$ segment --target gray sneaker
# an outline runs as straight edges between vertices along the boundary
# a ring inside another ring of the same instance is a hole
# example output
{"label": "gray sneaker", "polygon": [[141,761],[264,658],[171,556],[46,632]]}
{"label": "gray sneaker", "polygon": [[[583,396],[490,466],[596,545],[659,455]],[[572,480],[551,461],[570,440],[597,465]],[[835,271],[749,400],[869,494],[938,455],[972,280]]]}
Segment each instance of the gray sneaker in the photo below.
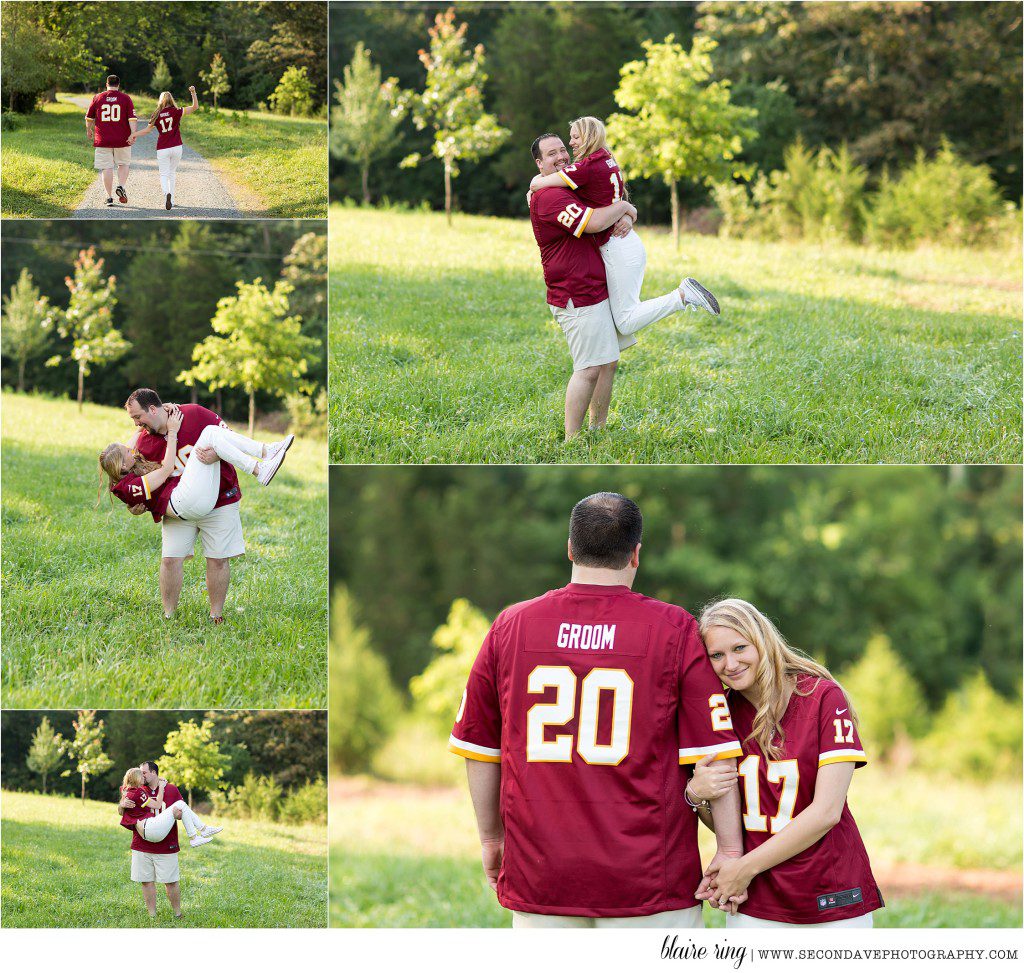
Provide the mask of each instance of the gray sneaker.
{"label": "gray sneaker", "polygon": [[269,444],[266,446],[266,460],[272,459],[282,450],[287,451],[290,447],[295,439],[295,435],[289,435],[283,440]]}
{"label": "gray sneaker", "polygon": [[286,445],[275,453],[272,457],[268,457],[259,461],[259,471],[257,475],[258,482],[264,486],[269,485],[284,461],[291,442],[288,440]]}
{"label": "gray sneaker", "polygon": [[201,832],[191,838],[189,842],[190,846],[195,847],[214,841],[212,836],[204,836]]}
{"label": "gray sneaker", "polygon": [[204,825],[199,834],[204,837],[211,837],[223,831],[223,827],[221,826]]}
{"label": "gray sneaker", "polygon": [[720,306],[714,295],[693,278],[684,278],[680,285],[680,291],[685,305],[692,305],[703,309],[716,316],[720,314]]}

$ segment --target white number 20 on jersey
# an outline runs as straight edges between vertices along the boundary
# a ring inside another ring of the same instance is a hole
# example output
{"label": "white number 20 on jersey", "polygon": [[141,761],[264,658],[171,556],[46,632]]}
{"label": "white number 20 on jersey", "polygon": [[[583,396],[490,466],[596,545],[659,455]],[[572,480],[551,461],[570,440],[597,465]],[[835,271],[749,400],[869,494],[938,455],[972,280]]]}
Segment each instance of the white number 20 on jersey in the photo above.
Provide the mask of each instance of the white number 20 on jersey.
{"label": "white number 20 on jersey", "polygon": [[[628,755],[629,747],[633,692],[633,682],[624,670],[594,668],[582,680],[578,711],[579,717],[575,748],[585,762],[593,765],[616,766]],[[568,763],[572,761],[573,738],[571,733],[557,734],[550,740],[545,739],[545,727],[550,726],[564,726],[577,714],[576,697],[577,677],[568,666],[538,666],[529,673],[527,689],[530,694],[542,694],[549,688],[555,688],[555,701],[534,704],[527,713],[527,761],[532,762],[555,762]],[[612,724],[610,742],[598,744],[598,718],[602,690],[612,693]]]}
{"label": "white number 20 on jersey", "polygon": [[559,213],[557,220],[567,228],[572,229],[574,223],[579,219],[583,212],[583,208],[577,204],[573,203],[569,203],[563,211]]}
{"label": "white number 20 on jersey", "polygon": [[116,104],[105,104],[100,107],[99,117],[101,121],[109,121],[116,122],[120,120],[121,114],[121,105]]}

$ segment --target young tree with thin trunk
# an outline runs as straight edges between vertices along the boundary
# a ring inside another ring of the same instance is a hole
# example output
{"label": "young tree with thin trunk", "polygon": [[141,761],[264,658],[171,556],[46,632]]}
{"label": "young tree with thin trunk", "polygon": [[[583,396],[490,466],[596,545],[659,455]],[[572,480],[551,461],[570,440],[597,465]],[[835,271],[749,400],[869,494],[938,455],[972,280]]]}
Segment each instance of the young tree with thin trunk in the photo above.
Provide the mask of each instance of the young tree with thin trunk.
{"label": "young tree with thin trunk", "polygon": [[237,282],[237,295],[221,299],[211,323],[214,333],[193,348],[194,366],[178,375],[178,380],[190,386],[199,381],[214,391],[226,387],[244,389],[249,399],[248,432],[253,436],[255,420],[255,397],[257,392],[265,392],[280,397],[308,387],[303,379],[316,352],[318,342],[301,334],[301,317],[289,314],[289,296],[293,290],[292,285],[279,279],[271,292],[259,278],[250,283]]}
{"label": "young tree with thin trunk", "polygon": [[12,287],[10,293],[3,298],[3,326],[0,332],[3,354],[13,359],[17,364],[17,391],[24,391],[25,369],[28,361],[45,350],[50,341],[55,314],[46,297],[41,295],[27,269],[22,269],[18,280]]}
{"label": "young tree with thin trunk", "polygon": [[330,131],[332,155],[358,165],[360,170],[363,204],[370,204],[369,175],[371,164],[385,155],[402,139],[398,127],[407,110],[395,77],[382,82],[381,68],[371,61],[371,52],[358,42],[351,61],[343,70],[343,79],[335,82],[335,99],[337,103],[332,109]]}
{"label": "young tree with thin trunk", "polygon": [[179,728],[168,733],[160,766],[166,779],[171,780],[180,788],[186,788],[188,805],[193,804],[193,790],[199,790],[209,792],[219,788],[225,771],[230,763],[230,758],[220,752],[219,745],[212,737],[214,722],[205,719],[200,725],[191,720],[177,724]]}
{"label": "young tree with thin trunk", "polygon": [[[76,736],[65,745],[65,751],[76,764],[75,770],[81,777],[81,801],[85,801],[85,789],[88,781],[104,773],[113,766],[113,760],[103,751],[104,729],[104,720],[96,720],[96,710],[79,711],[78,720],[73,722]],[[70,776],[71,771],[64,771],[61,776]]]}
{"label": "young tree with thin trunk", "polygon": [[620,84],[614,95],[618,106],[631,114],[614,113],[608,120],[608,138],[617,161],[629,177],[661,177],[670,190],[673,236],[678,250],[681,225],[679,182],[692,181],[707,184],[750,174],[749,168],[736,162],[745,142],[755,137],[757,131],[748,124],[756,115],[755,110],[731,104],[728,81],[711,81],[713,70],[711,55],[717,42],[703,36],[695,36],[689,53],[670,35],[662,42],[644,41],[645,59],[628,62],[622,67]]}
{"label": "young tree with thin trunk", "polygon": [[[113,325],[112,310],[116,303],[116,276],[103,277],[104,260],[96,258],[95,248],[80,251],[75,263],[74,276],[64,279],[70,293],[69,306],[57,317],[57,329],[61,336],[72,340],[70,359],[76,362],[78,367],[77,402],[81,412],[84,396],[84,381],[95,365],[110,363],[122,357],[132,346]],[[50,366],[58,365],[64,360],[59,354],[50,358],[46,364]]]}
{"label": "young tree with thin trunk", "polygon": [[35,731],[26,762],[29,769],[42,776],[42,793],[46,793],[47,777],[60,766],[63,761],[65,742],[61,734],[55,732],[45,715]]}
{"label": "young tree with thin trunk", "polygon": [[213,99],[213,107],[217,109],[219,97],[229,92],[231,89],[224,60],[220,53],[216,53],[213,58],[209,70],[200,72],[200,76],[206,85],[206,93],[211,95]]}
{"label": "young tree with thin trunk", "polygon": [[[483,90],[487,77],[484,71],[484,48],[480,43],[472,49],[467,48],[466,39],[467,23],[455,24],[454,8],[437,15],[434,26],[429,31],[430,51],[419,51],[419,58],[428,73],[424,93],[410,95],[413,121],[418,129],[432,128],[434,132],[432,154],[443,162],[444,170],[445,208],[448,224],[451,225],[452,197],[452,181],[458,177],[460,162],[475,161],[492,153],[508,139],[510,132],[499,125],[496,116],[484,111]],[[403,159],[402,166],[415,167],[421,160],[420,155],[415,153]]]}

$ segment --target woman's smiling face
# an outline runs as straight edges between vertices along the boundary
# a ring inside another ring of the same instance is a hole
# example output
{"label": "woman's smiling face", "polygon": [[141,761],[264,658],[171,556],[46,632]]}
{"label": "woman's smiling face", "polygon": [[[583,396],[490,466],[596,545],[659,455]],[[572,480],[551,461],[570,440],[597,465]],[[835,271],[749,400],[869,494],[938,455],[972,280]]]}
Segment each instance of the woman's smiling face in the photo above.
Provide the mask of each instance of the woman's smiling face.
{"label": "woman's smiling face", "polygon": [[569,145],[575,159],[580,147],[582,140],[578,127],[572,126],[570,132]]}
{"label": "woman's smiling face", "polygon": [[728,688],[741,692],[749,688],[754,684],[759,658],[757,649],[734,630],[724,626],[713,626],[707,630],[704,641],[714,671]]}

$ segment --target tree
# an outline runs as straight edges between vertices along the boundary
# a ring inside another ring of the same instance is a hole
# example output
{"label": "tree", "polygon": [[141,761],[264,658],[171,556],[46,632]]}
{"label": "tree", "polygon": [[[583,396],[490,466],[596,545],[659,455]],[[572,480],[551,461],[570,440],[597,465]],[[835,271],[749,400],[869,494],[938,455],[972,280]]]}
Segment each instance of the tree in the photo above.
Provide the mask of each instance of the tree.
{"label": "tree", "polygon": [[158,94],[170,89],[172,78],[167,63],[162,55],[158,60],[152,77],[150,86],[152,91]]}
{"label": "tree", "polygon": [[213,391],[226,387],[243,389],[249,397],[248,435],[253,435],[255,421],[255,395],[259,390],[280,397],[306,386],[302,379],[308,369],[307,359],[315,355],[317,342],[301,334],[301,318],[289,315],[289,296],[294,288],[288,283],[279,279],[270,292],[258,277],[251,283],[237,282],[238,295],[221,299],[211,323],[214,333],[193,348],[194,367],[179,374],[178,379],[190,386],[197,381],[204,383]]}
{"label": "tree", "polygon": [[[109,363],[123,356],[131,346],[114,326],[111,313],[115,303],[116,277],[103,278],[104,260],[96,258],[95,248],[80,251],[75,263],[74,278],[64,278],[70,293],[68,308],[57,317],[57,329],[62,337],[72,339],[72,349],[70,358],[78,364],[78,386],[77,401],[81,412],[84,394],[84,380],[94,365]],[[59,354],[47,360],[47,365],[58,365],[63,359]]]}
{"label": "tree", "polygon": [[[113,761],[103,750],[104,728],[104,720],[97,720],[95,710],[86,710],[78,712],[78,719],[73,722],[75,737],[65,745],[64,750],[76,764],[75,770],[81,777],[81,798],[84,803],[87,781],[104,773],[113,766]],[[70,776],[71,771],[65,770],[61,776]]]}
{"label": "tree", "polygon": [[224,60],[220,53],[216,53],[213,58],[209,69],[200,73],[200,77],[206,84],[206,93],[212,95],[215,109],[218,107],[218,98],[231,90],[226,67]]}
{"label": "tree", "polygon": [[219,789],[221,780],[229,766],[229,759],[220,752],[220,746],[213,738],[214,721],[206,719],[199,725],[193,720],[178,723],[178,728],[168,734],[160,767],[165,778],[186,789],[190,806],[193,801],[193,791],[198,790],[208,792]]}
{"label": "tree", "polygon": [[356,163],[360,167],[363,203],[370,204],[369,173],[371,164],[388,153],[401,139],[399,126],[406,111],[396,79],[390,78],[383,83],[380,67],[372,63],[370,51],[360,41],[356,46],[351,62],[343,70],[343,81],[335,80],[337,106],[332,109],[330,134],[332,155]]}
{"label": "tree", "polygon": [[[434,26],[429,30],[430,51],[419,51],[419,59],[428,72],[424,93],[410,96],[413,121],[418,129],[432,128],[434,132],[432,152],[444,164],[445,208],[448,224],[451,225],[452,181],[459,175],[459,162],[476,160],[495,151],[511,134],[499,125],[495,116],[483,110],[483,88],[488,76],[483,71],[484,51],[482,43],[471,50],[466,49],[466,23],[455,25],[454,7],[446,12],[436,16]],[[403,160],[402,166],[417,166],[421,155],[414,153]]]}
{"label": "tree", "polygon": [[618,162],[629,176],[661,177],[670,189],[672,225],[677,250],[679,245],[680,223],[678,188],[680,181],[691,180],[708,185],[727,178],[750,174],[749,169],[735,161],[745,142],[757,134],[748,124],[757,112],[731,103],[728,81],[710,81],[713,71],[711,53],[717,44],[707,37],[695,37],[689,53],[669,35],[663,43],[644,41],[645,58],[624,64],[615,98],[619,107],[634,114],[613,114],[608,121],[608,136]]}
{"label": "tree", "polygon": [[[327,337],[327,233],[310,231],[298,238],[284,259],[280,277],[294,288],[289,298],[289,310],[301,318],[303,333],[316,341],[318,348],[326,347]],[[311,373],[319,383],[326,383],[326,363],[321,363],[315,370],[311,367]]]}
{"label": "tree", "polygon": [[284,72],[274,92],[270,95],[269,100],[272,110],[281,114],[304,116],[312,114],[313,104],[313,87],[305,67],[290,66]]}
{"label": "tree", "polygon": [[61,734],[54,732],[48,717],[44,716],[33,737],[26,762],[29,769],[42,776],[42,792],[46,794],[47,776],[61,765],[64,754],[65,742]]}
{"label": "tree", "polygon": [[49,343],[55,314],[45,296],[41,296],[28,270],[23,268],[17,281],[3,300],[3,328],[0,337],[3,353],[16,361],[18,369],[17,391],[24,391],[24,377],[26,365],[29,359],[43,351]]}

